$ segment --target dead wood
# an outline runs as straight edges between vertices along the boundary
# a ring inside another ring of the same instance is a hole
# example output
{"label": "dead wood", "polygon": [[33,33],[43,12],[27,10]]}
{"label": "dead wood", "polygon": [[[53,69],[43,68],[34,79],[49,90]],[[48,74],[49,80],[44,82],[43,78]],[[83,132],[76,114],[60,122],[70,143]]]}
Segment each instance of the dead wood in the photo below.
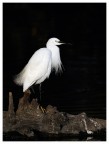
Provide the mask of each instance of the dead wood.
{"label": "dead wood", "polygon": [[54,107],[50,105],[47,106],[45,110],[45,114],[40,108],[40,106],[36,99],[33,99],[30,103],[29,101],[30,91],[26,91],[24,94],[24,95],[19,101],[19,103],[17,111],[15,113],[14,108],[12,92],[9,92],[9,104],[8,111],[4,111],[3,114],[3,132],[9,132],[16,131],[20,133],[21,134],[26,135],[29,137],[34,136],[34,130],[35,130],[48,134],[67,134],[78,135],[82,132],[87,134],[88,135],[92,135],[96,132],[105,129],[106,131],[106,120],[95,118],[91,118],[87,117],[86,113],[83,112],[83,113],[77,115],[73,115],[63,112],[59,112],[56,107]]}

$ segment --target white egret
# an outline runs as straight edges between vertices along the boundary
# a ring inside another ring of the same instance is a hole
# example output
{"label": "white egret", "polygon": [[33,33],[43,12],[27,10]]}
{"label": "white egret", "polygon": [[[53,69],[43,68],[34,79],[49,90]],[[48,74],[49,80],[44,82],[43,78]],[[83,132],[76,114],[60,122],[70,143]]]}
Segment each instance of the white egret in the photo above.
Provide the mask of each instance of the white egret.
{"label": "white egret", "polygon": [[61,72],[62,70],[62,64],[60,56],[60,51],[58,45],[64,44],[59,39],[55,38],[50,38],[46,44],[46,46],[45,48],[41,48],[34,53],[27,64],[24,68],[19,74],[15,76],[14,82],[19,85],[23,85],[23,92],[24,92],[28,89],[34,84],[40,84],[47,78],[49,78],[49,76],[52,70],[54,69],[56,73]]}

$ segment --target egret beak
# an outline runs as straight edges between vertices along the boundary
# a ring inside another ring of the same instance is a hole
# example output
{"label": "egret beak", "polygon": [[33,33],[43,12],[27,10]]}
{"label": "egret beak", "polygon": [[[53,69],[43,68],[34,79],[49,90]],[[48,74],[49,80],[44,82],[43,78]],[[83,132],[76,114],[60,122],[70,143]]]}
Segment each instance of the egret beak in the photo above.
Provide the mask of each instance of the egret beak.
{"label": "egret beak", "polygon": [[59,41],[60,46],[62,44],[73,45],[70,43],[64,43],[63,41]]}
{"label": "egret beak", "polygon": [[65,44],[72,45],[71,43],[67,43]]}
{"label": "egret beak", "polygon": [[59,41],[59,44],[67,44],[62,41]]}

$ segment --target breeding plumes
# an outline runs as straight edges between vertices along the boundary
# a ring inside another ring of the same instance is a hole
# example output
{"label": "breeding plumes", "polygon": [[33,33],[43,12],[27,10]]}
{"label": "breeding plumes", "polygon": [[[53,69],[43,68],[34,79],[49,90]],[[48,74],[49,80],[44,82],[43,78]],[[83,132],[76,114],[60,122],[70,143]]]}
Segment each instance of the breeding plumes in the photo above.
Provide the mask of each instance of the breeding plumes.
{"label": "breeding plumes", "polygon": [[46,46],[45,48],[41,48],[34,53],[27,64],[24,68],[19,74],[15,76],[14,82],[19,85],[23,85],[23,92],[24,92],[28,89],[34,84],[40,84],[47,78],[49,78],[49,76],[52,70],[54,69],[56,73],[58,73],[62,71],[62,64],[60,56],[60,51],[58,45],[64,44],[59,39],[55,38],[50,38],[46,44]]}

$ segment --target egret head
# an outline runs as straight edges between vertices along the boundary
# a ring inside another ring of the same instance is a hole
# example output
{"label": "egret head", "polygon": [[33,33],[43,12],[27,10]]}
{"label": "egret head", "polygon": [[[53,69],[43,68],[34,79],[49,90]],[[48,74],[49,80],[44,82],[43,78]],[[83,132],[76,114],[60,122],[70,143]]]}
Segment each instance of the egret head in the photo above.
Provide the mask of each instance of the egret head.
{"label": "egret head", "polygon": [[57,38],[50,38],[47,43],[47,45],[56,45],[54,46],[58,45],[65,44],[62,42]]}

